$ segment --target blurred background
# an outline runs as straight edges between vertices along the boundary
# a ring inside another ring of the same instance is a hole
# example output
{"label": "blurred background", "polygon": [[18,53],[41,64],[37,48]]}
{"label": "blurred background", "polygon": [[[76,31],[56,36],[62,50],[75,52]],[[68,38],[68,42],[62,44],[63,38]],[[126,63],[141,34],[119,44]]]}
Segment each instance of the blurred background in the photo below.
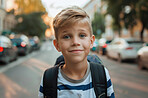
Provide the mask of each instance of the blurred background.
{"label": "blurred background", "polygon": [[90,17],[92,24],[93,32],[96,38],[93,48],[91,50],[90,54],[94,54],[98,55],[103,62],[104,66],[106,66],[110,73],[112,82],[114,86],[115,94],[116,98],[147,98],[148,94],[148,28],[148,0],[78,0],[80,1],[74,0],[0,0],[0,78],[0,98],[37,98],[41,78],[44,70],[54,65],[57,57],[62,54],[57,52],[52,43],[52,41],[54,38],[54,33],[52,23],[54,16],[64,8],[74,5],[76,5],[82,8],[87,12]]}

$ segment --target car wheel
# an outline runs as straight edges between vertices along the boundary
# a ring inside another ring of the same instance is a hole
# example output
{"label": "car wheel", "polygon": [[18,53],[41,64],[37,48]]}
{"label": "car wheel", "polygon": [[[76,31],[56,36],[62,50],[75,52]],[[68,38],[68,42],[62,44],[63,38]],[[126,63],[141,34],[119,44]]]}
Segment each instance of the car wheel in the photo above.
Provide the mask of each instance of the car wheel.
{"label": "car wheel", "polygon": [[144,69],[144,67],[142,61],[140,57],[138,57],[138,68],[140,69]]}
{"label": "car wheel", "polygon": [[18,58],[17,54],[14,59],[15,60],[19,59]]}
{"label": "car wheel", "polygon": [[4,63],[7,64],[11,61],[10,60],[9,58],[5,60]]}
{"label": "car wheel", "polygon": [[27,49],[24,54],[25,56],[29,54],[29,51]]}
{"label": "car wheel", "polygon": [[119,53],[118,58],[118,62],[122,63],[123,61],[121,55]]}

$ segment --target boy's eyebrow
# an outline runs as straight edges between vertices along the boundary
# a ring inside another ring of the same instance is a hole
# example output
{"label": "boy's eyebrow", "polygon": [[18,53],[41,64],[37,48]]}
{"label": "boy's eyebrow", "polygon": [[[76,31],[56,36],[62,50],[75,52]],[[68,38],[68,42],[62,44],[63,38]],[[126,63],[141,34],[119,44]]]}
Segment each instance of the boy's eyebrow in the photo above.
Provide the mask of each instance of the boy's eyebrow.
{"label": "boy's eyebrow", "polygon": [[[64,30],[60,33],[68,33],[69,30]],[[78,31],[87,31],[87,29],[78,29]]]}
{"label": "boy's eyebrow", "polygon": [[68,30],[64,30],[60,32],[63,34],[68,33]]}
{"label": "boy's eyebrow", "polygon": [[78,31],[88,31],[90,29],[78,29]]}
{"label": "boy's eyebrow", "polygon": [[78,31],[86,31],[88,29],[78,29]]}

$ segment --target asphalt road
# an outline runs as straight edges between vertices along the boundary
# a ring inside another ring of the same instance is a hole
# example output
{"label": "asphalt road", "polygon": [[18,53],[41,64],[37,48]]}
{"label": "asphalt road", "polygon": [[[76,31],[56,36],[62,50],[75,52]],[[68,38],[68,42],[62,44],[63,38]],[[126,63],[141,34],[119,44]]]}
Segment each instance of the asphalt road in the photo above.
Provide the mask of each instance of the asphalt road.
{"label": "asphalt road", "polygon": [[[45,69],[50,67],[54,65],[56,58],[62,53],[58,53],[54,47],[53,47],[52,43],[48,41],[43,44],[41,49],[38,51],[33,52],[27,56],[21,57],[18,60],[6,65],[4,65],[0,64],[0,98],[37,98],[41,78],[43,73]],[[146,70],[142,70],[142,71],[138,69],[136,63],[126,62],[122,63],[118,63],[116,60],[112,60],[105,57],[106,56],[101,56],[99,55],[105,66],[106,66],[110,73],[112,82],[114,86],[115,94],[116,98],[147,98],[148,94],[148,71]]]}

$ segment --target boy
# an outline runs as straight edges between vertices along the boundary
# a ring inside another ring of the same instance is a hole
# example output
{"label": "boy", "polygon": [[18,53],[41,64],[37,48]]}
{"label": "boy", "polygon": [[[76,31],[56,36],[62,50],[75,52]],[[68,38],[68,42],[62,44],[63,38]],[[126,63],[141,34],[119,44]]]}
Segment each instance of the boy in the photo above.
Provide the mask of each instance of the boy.
{"label": "boy", "polygon": [[[90,68],[90,64],[87,60],[87,57],[91,48],[93,47],[93,43],[95,39],[95,37],[92,32],[92,30],[91,23],[88,14],[80,8],[75,6],[71,7],[70,7],[63,10],[54,18],[53,25],[55,32],[55,38],[57,38],[53,41],[54,45],[59,52],[62,52],[64,59],[65,62],[60,64],[58,72],[57,85],[57,97],[60,98],[96,98],[94,88],[92,84],[92,80]],[[114,94],[113,87],[111,83],[109,74],[106,68],[105,67],[105,71],[107,80],[107,96],[110,98],[114,98]],[[39,94],[39,98],[43,98],[44,97],[43,90],[43,80],[42,78]]]}

